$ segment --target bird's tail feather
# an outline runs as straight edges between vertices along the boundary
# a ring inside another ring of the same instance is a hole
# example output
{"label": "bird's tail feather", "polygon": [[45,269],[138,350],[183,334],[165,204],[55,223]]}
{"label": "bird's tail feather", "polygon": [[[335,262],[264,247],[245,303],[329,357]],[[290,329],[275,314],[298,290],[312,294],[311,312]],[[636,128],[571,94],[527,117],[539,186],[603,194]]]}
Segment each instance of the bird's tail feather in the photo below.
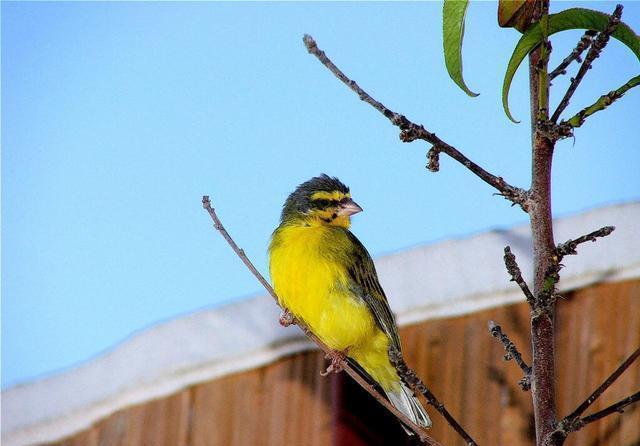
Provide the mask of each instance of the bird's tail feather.
{"label": "bird's tail feather", "polygon": [[[432,423],[425,410],[409,388],[402,384],[399,390],[385,392],[391,403],[411,420],[418,425],[425,428],[431,428]],[[412,434],[413,433],[405,428],[408,434]]]}

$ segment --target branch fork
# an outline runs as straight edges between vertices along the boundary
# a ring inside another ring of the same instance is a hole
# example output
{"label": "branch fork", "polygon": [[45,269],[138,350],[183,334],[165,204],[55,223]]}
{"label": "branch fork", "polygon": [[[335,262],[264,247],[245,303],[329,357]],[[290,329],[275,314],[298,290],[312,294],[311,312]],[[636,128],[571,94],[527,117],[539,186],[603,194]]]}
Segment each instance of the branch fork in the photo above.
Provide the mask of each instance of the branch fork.
{"label": "branch fork", "polygon": [[583,413],[609,388],[640,355],[640,348],[638,348],[585,400],[570,414],[561,420],[553,431],[545,439],[544,446],[550,446],[561,445],[569,434],[569,433],[577,431],[589,424],[614,413],[623,413],[626,407],[640,400],[640,391],[637,392],[609,406],[588,416],[582,417]]}

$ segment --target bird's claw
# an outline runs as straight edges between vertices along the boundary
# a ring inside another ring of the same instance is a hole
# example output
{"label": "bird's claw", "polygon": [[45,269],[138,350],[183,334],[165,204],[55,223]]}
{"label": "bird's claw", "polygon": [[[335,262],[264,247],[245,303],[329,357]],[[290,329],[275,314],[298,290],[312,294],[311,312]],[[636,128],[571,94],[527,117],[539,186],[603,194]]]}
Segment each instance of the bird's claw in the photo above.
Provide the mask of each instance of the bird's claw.
{"label": "bird's claw", "polygon": [[287,327],[295,323],[295,319],[293,315],[287,310],[283,310],[280,315],[279,320],[280,325],[284,327]]}
{"label": "bird's claw", "polygon": [[344,369],[343,364],[346,359],[346,353],[341,351],[332,351],[325,354],[325,359],[331,360],[331,363],[324,372],[321,372],[320,375],[324,377],[332,373],[339,373]]}

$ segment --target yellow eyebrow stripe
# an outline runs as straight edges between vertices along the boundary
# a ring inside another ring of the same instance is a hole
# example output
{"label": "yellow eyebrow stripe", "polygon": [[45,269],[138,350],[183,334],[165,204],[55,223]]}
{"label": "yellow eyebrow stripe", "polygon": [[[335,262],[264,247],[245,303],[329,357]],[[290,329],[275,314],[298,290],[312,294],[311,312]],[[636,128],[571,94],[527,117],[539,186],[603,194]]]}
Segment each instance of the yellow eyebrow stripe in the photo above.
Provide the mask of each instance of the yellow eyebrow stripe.
{"label": "yellow eyebrow stripe", "polygon": [[313,201],[322,199],[329,200],[340,200],[345,197],[350,198],[350,193],[343,193],[339,191],[330,191],[332,192],[324,191],[319,191],[312,194],[310,198]]}

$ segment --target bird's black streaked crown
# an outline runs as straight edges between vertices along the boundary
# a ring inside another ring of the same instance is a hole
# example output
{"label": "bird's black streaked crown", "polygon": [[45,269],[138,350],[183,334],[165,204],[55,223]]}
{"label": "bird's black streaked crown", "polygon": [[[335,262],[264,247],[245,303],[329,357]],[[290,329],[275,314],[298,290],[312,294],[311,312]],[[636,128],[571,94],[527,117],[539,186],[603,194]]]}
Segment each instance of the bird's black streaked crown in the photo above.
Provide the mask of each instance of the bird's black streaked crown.
{"label": "bird's black streaked crown", "polygon": [[294,192],[289,195],[284,204],[281,216],[281,221],[299,216],[307,212],[312,206],[310,197],[315,193],[321,191],[331,192],[338,191],[346,194],[350,189],[336,177],[331,177],[325,174],[313,178],[299,185]]}

